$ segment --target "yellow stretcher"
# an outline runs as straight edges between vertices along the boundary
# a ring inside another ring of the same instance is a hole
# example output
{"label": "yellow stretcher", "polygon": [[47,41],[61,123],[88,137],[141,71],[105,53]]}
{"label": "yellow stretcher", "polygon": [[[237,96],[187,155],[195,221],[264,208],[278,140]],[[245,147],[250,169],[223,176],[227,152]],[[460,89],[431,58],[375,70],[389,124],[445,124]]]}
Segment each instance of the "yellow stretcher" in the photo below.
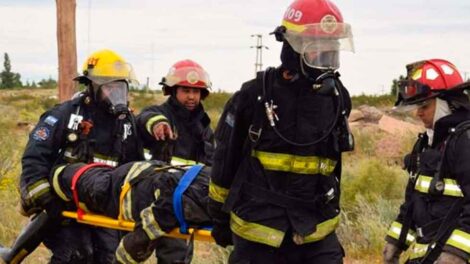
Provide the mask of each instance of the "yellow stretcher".
{"label": "yellow stretcher", "polygon": [[[122,187],[119,200],[120,204],[119,209],[118,219],[92,213],[93,212],[85,212],[81,207],[74,190],[74,199],[80,214],[77,212],[67,211],[63,211],[62,215],[67,218],[75,219],[79,223],[114,229],[128,231],[133,231],[135,227],[135,223],[124,219],[123,214],[123,201],[126,194],[127,194],[131,187],[130,183],[126,182]],[[194,232],[194,239],[196,240],[210,242],[216,242],[211,235],[211,230],[188,228],[188,234],[184,234],[180,233],[179,229],[176,228],[170,232],[165,234],[166,236],[170,237],[186,239],[189,239]],[[163,170],[169,167],[164,167],[159,170]],[[75,189],[74,185],[71,189]]]}
{"label": "yellow stretcher", "polygon": [[[66,211],[62,212],[63,217],[74,219],[79,223],[114,229],[128,231],[134,231],[135,223],[130,221],[115,219],[105,216],[91,213],[87,213],[82,215],[81,220],[78,216],[77,212]],[[211,230],[189,228],[188,231],[189,234],[184,234],[180,233],[178,228],[176,228],[167,234],[166,232],[166,236],[176,238],[189,239],[192,233],[194,233],[194,239],[196,240],[210,242],[215,242],[211,235]]]}

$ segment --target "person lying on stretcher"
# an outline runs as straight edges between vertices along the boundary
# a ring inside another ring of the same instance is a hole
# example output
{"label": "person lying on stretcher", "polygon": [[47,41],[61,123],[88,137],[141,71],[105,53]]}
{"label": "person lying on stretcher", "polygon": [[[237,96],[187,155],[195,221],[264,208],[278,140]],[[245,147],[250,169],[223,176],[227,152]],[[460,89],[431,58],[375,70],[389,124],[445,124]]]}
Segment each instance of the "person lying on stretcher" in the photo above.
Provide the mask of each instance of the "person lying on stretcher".
{"label": "person lying on stretcher", "polygon": [[[208,198],[208,191],[210,168],[202,165],[190,166],[172,166],[159,161],[143,161],[127,163],[116,168],[110,168],[105,165],[77,163],[55,167],[51,174],[50,182],[58,196],[67,203],[79,205],[78,215],[87,211],[117,219],[121,211],[123,220],[135,222],[135,229],[123,237],[116,252],[116,262],[121,263],[132,263],[145,261],[151,254],[155,248],[155,242],[166,233],[180,226],[179,218],[184,217],[187,225],[197,227],[211,225],[210,218],[207,212],[206,206]],[[188,187],[181,195],[181,203],[179,208],[174,208],[173,201],[173,195],[178,186],[179,181],[187,171],[191,171],[195,176],[194,180],[187,182]],[[180,210],[180,214],[175,213],[174,209]],[[129,185],[128,190],[121,195],[121,191],[126,190]]]}

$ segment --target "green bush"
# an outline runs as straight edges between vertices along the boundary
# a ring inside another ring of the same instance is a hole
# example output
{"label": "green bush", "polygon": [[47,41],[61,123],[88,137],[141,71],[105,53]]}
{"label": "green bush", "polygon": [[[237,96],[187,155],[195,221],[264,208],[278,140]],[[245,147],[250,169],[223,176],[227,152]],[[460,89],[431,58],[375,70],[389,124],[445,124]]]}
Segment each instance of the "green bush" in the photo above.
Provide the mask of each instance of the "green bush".
{"label": "green bush", "polygon": [[378,107],[385,107],[385,106],[391,109],[392,105],[393,106],[396,99],[396,96],[392,95],[367,95],[363,94],[358,96],[353,96],[351,97],[353,108],[366,104],[366,105]]}

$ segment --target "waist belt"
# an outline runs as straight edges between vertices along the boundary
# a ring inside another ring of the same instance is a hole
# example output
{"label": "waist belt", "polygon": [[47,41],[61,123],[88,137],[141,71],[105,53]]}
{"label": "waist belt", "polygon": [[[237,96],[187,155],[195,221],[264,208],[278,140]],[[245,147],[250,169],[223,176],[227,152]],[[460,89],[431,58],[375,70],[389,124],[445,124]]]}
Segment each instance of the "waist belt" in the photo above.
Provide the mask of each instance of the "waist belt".
{"label": "waist belt", "polygon": [[318,202],[320,202],[322,196],[319,196],[311,200],[305,200],[296,198],[266,189],[247,182],[242,184],[242,193],[252,197],[259,201],[282,207],[287,209],[292,208],[300,208],[298,207],[307,208],[305,207],[311,208],[315,208],[318,206]]}

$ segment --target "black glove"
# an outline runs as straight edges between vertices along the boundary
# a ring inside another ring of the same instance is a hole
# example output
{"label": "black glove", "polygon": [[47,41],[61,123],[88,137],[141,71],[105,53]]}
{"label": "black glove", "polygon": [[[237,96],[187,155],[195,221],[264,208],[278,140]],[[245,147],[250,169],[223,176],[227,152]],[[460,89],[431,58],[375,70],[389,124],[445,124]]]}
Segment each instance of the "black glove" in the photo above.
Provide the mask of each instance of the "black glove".
{"label": "black glove", "polygon": [[50,197],[43,202],[42,207],[50,218],[56,220],[60,219],[62,217],[62,213],[65,209],[65,201],[62,200],[54,194],[53,193]]}
{"label": "black glove", "polygon": [[215,224],[213,227],[211,234],[214,239],[219,246],[225,247],[229,245],[233,245],[232,237],[232,233],[228,224]]}

